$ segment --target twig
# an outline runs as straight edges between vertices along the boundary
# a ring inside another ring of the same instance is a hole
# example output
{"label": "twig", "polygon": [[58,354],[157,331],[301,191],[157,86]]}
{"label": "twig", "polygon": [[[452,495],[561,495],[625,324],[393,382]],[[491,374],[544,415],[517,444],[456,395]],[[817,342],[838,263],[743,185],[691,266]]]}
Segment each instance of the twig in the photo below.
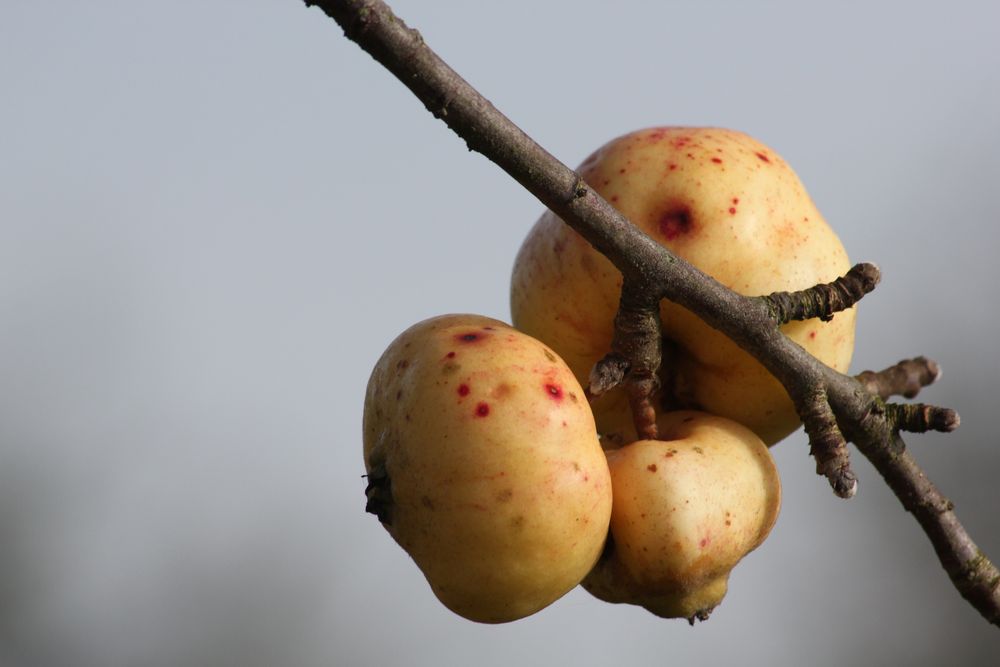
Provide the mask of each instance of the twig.
{"label": "twig", "polygon": [[[654,287],[659,294],[691,310],[755,357],[782,383],[799,408],[811,436],[829,438],[831,413],[842,432],[875,466],[907,510],[913,513],[933,544],[944,567],[957,589],[990,623],[1000,626],[1000,573],[972,541],[956,517],[951,506],[907,454],[899,430],[902,410],[882,403],[882,379],[872,380],[877,391],[871,392],[859,381],[826,367],[779,332],[773,302],[736,294],[647,237],[585,184],[581,178],[535,143],[439,58],[414,30],[410,29],[378,0],[336,0],[306,3],[319,7],[342,26],[346,34],[403,82],[431,111],[464,139],[471,150],[478,151],[506,171],[614,263],[627,280]],[[957,414],[925,418],[928,424],[957,427]],[[844,469],[839,453],[833,457],[835,469]]]}
{"label": "twig", "polygon": [[914,398],[922,388],[938,380],[940,376],[940,369],[935,362],[924,357],[918,357],[913,359],[903,360],[892,366],[877,372],[867,371],[861,373],[855,377],[870,392],[879,396],[884,400],[895,395],[899,395],[909,398]]}

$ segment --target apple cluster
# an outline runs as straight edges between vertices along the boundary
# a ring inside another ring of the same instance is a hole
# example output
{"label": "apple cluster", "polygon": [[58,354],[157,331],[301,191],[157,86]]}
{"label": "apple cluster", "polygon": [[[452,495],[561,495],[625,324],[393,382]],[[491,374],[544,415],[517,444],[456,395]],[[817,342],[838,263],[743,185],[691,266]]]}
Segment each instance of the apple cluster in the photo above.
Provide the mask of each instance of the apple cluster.
{"label": "apple cluster", "polygon": [[[623,277],[611,263],[552,213],[545,213],[529,233],[515,262],[511,287],[512,325],[477,315],[446,315],[419,322],[394,340],[376,364],[367,387],[363,424],[368,507],[422,570],[436,596],[452,611],[478,622],[502,623],[534,614],[579,584],[602,601],[637,604],[662,617],[703,619],[722,601],[733,566],[765,540],[780,510],[780,481],[768,448],[801,423],[783,387],[754,359],[681,306],[664,301],[661,310],[666,354],[662,368],[658,439],[639,439],[623,392],[613,391],[591,402],[584,388],[591,369],[610,348]],[[832,281],[850,268],[843,247],[819,214],[796,175],[774,151],[742,133],[714,128],[663,127],[638,131],[611,141],[586,159],[578,171],[587,182],[649,236],[738,293],[759,295]],[[845,371],[853,351],[854,311],[848,309],[827,322],[811,320],[784,325],[783,332],[828,365]]]}

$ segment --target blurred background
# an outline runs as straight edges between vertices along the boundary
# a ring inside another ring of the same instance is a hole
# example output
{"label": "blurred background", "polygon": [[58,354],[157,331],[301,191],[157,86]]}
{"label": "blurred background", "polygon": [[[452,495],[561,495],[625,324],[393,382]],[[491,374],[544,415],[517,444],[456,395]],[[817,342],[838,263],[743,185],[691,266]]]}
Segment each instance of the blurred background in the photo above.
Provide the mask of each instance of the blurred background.
{"label": "blurred background", "polygon": [[[512,258],[542,205],[451,133],[319,11],[296,0],[55,1],[3,0],[0,17],[0,664],[16,667],[422,665],[985,665],[1000,657],[1000,636],[952,588],[923,533],[858,454],[860,489],[855,500],[837,500],[815,472],[801,431],[773,449],[784,480],[785,507],[771,538],[734,571],[729,596],[708,622],[690,627],[575,591],[534,617],[503,626],[477,626],[438,604],[421,573],[364,507],[360,423],[367,374],[391,338],[419,319],[447,312],[474,312],[509,320],[507,293]],[[855,372],[923,353],[940,362],[945,374],[921,398],[960,410],[963,426],[954,436],[911,436],[909,446],[986,552],[1000,561],[1000,449],[997,438],[1000,319],[993,290],[1000,281],[1000,58],[997,2],[643,2],[395,0],[393,7],[452,65],[551,152],[572,166],[612,136],[653,124],[716,125],[744,130],[773,147],[793,165],[853,258],[880,264],[884,283],[860,307]]]}

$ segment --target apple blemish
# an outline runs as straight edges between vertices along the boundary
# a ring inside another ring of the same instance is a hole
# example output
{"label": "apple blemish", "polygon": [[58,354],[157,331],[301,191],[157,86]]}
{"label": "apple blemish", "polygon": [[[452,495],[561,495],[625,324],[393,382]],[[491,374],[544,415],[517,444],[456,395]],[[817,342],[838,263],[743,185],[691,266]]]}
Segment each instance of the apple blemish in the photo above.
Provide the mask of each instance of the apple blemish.
{"label": "apple blemish", "polygon": [[692,221],[690,212],[688,208],[684,207],[671,210],[661,216],[658,223],[659,229],[662,235],[668,240],[672,240],[691,231],[692,225]]}

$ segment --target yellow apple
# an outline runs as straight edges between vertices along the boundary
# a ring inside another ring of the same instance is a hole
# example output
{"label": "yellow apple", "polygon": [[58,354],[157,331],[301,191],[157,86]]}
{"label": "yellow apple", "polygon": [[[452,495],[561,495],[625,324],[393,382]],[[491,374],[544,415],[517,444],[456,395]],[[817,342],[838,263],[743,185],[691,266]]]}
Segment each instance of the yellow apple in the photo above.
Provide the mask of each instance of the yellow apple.
{"label": "yellow apple", "polygon": [[[733,290],[745,295],[763,295],[776,291],[801,289],[835,279],[851,268],[842,244],[819,213],[796,174],[773,150],[743,133],[717,128],[660,127],[635,132],[611,141],[587,158],[578,170],[587,183],[651,237]],[[530,231],[517,257],[512,278],[511,298],[513,326],[549,344],[568,364],[584,384],[592,367],[609,350],[622,277],[612,264],[553,214],[547,211]],[[662,307],[663,331],[668,343],[664,358],[664,390],[673,403],[728,417],[752,428],[767,444],[774,444],[801,424],[786,391],[762,365],[684,308],[664,300]],[[784,324],[783,332],[823,362],[845,372],[853,353],[854,309],[837,314],[830,323],[813,320]],[[623,392],[613,392],[593,404],[598,427],[603,432],[630,427]]]}
{"label": "yellow apple", "polygon": [[475,315],[447,315],[426,320],[411,327],[392,342],[375,367],[366,390],[363,424],[364,461],[369,478],[369,510],[377,514],[390,534],[414,559],[439,599],[454,612],[476,621],[494,623],[524,618],[553,602],[578,584],[600,556],[608,529],[612,501],[609,471],[582,388],[565,363],[545,345],[499,321]]}
{"label": "yellow apple", "polygon": [[720,603],[727,590],[730,571],[747,554],[763,542],[777,518],[781,497],[779,477],[766,445],[750,430],[732,420],[692,411],[662,413],[658,421],[662,440],[641,440],[607,452],[613,488],[613,504],[609,541],[604,555],[582,585],[595,596],[607,602],[637,604],[664,618],[703,619]]}

